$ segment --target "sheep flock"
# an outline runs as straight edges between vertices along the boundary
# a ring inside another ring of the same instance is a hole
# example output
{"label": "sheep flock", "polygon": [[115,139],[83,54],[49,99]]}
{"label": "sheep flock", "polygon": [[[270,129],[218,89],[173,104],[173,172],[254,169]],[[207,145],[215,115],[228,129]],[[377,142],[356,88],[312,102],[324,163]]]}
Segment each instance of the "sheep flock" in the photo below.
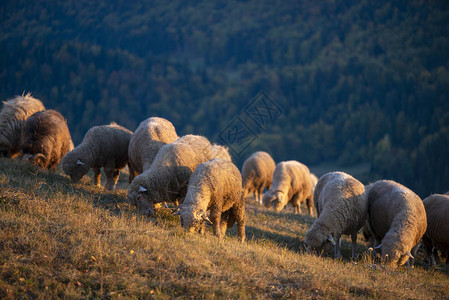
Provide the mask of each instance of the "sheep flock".
{"label": "sheep flock", "polygon": [[441,255],[449,264],[449,224],[446,220],[449,213],[449,195],[431,195],[423,200],[407,187],[391,180],[381,180],[365,185],[351,175],[341,172],[332,172],[316,177],[305,164],[294,160],[275,162],[269,153],[261,151],[253,153],[244,163],[240,173],[226,146],[211,143],[206,137],[190,134],[179,137],[171,121],[154,116],[143,120],[133,132],[115,123],[96,126],[88,130],[82,142],[74,147],[66,121],[59,112],[46,109],[40,100],[26,94],[4,101],[0,116],[0,156],[27,161],[41,168],[53,170],[60,164],[62,171],[75,183],[93,169],[93,184],[99,186],[102,167],[106,176],[106,189],[114,191],[121,169],[127,166],[129,171],[128,201],[148,217],[153,217],[158,209],[172,209],[173,215],[179,215],[180,225],[189,233],[206,233],[206,225],[211,225],[215,236],[210,238],[223,239],[227,230],[236,223],[239,241],[245,242],[245,202],[252,201],[261,206],[261,211],[279,211],[288,209],[288,203],[292,206],[295,214],[301,214],[301,204],[306,206],[309,217],[316,215],[302,242],[304,248],[299,250],[319,254],[326,249],[333,249],[335,259],[341,258],[341,235],[349,235],[352,241],[352,261],[356,261],[361,258],[357,251],[357,235],[362,232],[373,244],[365,251],[384,266],[392,269],[405,265],[412,267],[420,246],[428,266],[436,266]]}

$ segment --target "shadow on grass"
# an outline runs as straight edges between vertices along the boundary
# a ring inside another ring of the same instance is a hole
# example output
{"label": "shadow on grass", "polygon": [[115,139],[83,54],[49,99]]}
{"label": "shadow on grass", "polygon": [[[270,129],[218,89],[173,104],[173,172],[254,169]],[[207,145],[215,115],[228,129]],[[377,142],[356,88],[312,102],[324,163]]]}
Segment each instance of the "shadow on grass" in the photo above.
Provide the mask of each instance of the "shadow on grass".
{"label": "shadow on grass", "polygon": [[295,237],[287,236],[282,234],[265,231],[253,226],[246,226],[246,236],[248,241],[252,240],[258,242],[269,241],[279,246],[284,247],[297,252],[303,252],[305,248],[303,241],[299,237]]}

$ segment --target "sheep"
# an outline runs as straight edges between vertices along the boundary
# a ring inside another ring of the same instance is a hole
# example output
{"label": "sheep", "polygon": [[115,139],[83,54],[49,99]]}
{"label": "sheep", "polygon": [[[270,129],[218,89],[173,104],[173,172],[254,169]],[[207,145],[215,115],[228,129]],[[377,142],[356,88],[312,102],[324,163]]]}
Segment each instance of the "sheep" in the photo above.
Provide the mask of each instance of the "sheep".
{"label": "sheep", "polygon": [[[212,223],[214,234],[220,238],[225,234],[227,227],[231,228],[236,220],[238,227],[238,235],[241,242],[245,241],[245,217],[244,202],[242,192],[242,181],[240,172],[232,162],[219,158],[215,158],[199,165],[193,173],[189,181],[188,189],[185,200],[176,214],[180,214],[181,224],[187,232],[191,232],[197,229],[201,229],[205,222]],[[206,210],[210,210],[210,220],[207,216]]]}
{"label": "sheep", "polygon": [[120,169],[124,168],[128,163],[128,146],[133,132],[119,125],[111,123],[110,125],[95,126],[89,129],[85,135],[80,145],[65,155],[61,162],[62,168],[65,174],[69,175],[73,183],[77,183],[91,168],[94,171],[93,184],[97,186],[101,185],[100,180],[101,176],[100,169],[103,168],[107,179],[105,187],[110,191],[114,191],[120,173]]}
{"label": "sheep", "polygon": [[393,181],[385,180],[380,180],[365,187],[368,204],[368,214],[367,216],[369,228],[374,238],[375,244],[375,249],[380,249],[382,258],[385,260],[386,265],[392,268],[398,267],[406,263],[409,268],[414,264],[414,256],[418,249],[418,244],[421,238],[424,234],[427,226],[426,213],[422,200],[414,192],[402,185]]}
{"label": "sheep", "polygon": [[23,130],[21,149],[22,160],[27,160],[36,165],[44,169],[50,169],[55,170],[60,161],[64,156],[68,152],[73,148],[73,144],[65,118],[59,112],[52,110],[44,110],[35,113],[28,118],[25,122]]}
{"label": "sheep", "polygon": [[242,168],[242,183],[243,187],[244,197],[251,193],[253,193],[257,201],[262,205],[262,193],[265,188],[270,189],[273,179],[273,173],[275,169],[275,163],[271,156],[267,152],[259,151],[254,153],[247,159],[245,161]]}
{"label": "sheep", "polygon": [[14,158],[20,154],[21,138],[22,130],[26,119],[34,113],[45,109],[45,108],[41,101],[32,97],[30,93],[28,93],[21,96],[17,96],[14,98],[3,102],[3,107],[0,113],[0,157]]}
{"label": "sheep", "polygon": [[192,173],[198,165],[213,158],[213,152],[212,145],[205,137],[193,135],[187,135],[161,147],[150,167],[143,173],[135,177],[128,188],[127,198],[133,204],[146,214],[150,216],[154,215],[154,204],[165,202],[182,202],[186,194],[188,182]]}
{"label": "sheep", "polygon": [[155,117],[151,117],[141,122],[133,134],[129,143],[128,153],[130,165],[130,173],[129,182],[131,183],[134,178],[148,169],[151,165],[159,149],[164,145],[172,142],[179,138],[173,125],[171,122],[163,118]]}
{"label": "sheep", "polygon": [[427,223],[427,229],[422,239],[422,243],[426,252],[429,261],[429,265],[436,266],[436,263],[434,254],[439,250],[443,253],[449,252],[449,226],[448,222],[449,210],[449,195],[434,194],[423,200],[423,203],[426,211]]}
{"label": "sheep", "polygon": [[229,154],[229,150],[227,147],[220,145],[216,144],[212,144],[213,154],[214,157],[221,158],[228,161],[232,161],[231,155]]}
{"label": "sheep", "polygon": [[[267,207],[271,206],[278,212],[282,210],[287,203],[291,203],[296,214],[301,212],[300,204],[308,199],[313,199],[313,196],[311,186],[312,184],[310,174],[308,167],[303,164],[296,161],[288,161],[284,162],[281,162],[277,164],[273,174],[273,182],[270,190],[263,195],[263,204]],[[309,215],[312,215],[312,207],[311,204],[308,208]],[[307,201],[308,204],[313,201]]]}
{"label": "sheep", "polygon": [[318,217],[306,233],[305,238],[305,244],[309,247],[316,249],[321,249],[328,241],[332,243],[334,247],[334,254],[335,258],[340,258],[341,236],[342,234],[351,236],[352,244],[352,258],[357,259],[357,234],[359,229],[364,225],[368,209],[366,199],[364,196],[365,189],[364,185],[353,177],[343,172],[331,172],[322,176],[317,183],[314,193],[314,202]]}

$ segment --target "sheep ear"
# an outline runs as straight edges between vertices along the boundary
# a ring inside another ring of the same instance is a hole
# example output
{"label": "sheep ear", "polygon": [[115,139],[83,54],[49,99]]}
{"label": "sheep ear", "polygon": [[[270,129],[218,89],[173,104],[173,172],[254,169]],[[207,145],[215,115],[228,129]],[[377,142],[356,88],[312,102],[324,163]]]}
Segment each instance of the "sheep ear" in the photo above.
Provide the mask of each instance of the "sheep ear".
{"label": "sheep ear", "polygon": [[200,218],[206,222],[206,223],[211,224],[212,224],[212,222],[208,217],[205,211],[204,210],[200,210],[199,212],[198,210],[197,217]]}
{"label": "sheep ear", "polygon": [[206,214],[205,212],[202,216],[202,219],[207,223],[210,225],[211,225],[213,224],[211,220],[210,220]]}
{"label": "sheep ear", "polygon": [[414,259],[413,255],[409,252],[411,251],[407,251],[406,254],[408,256],[412,259]]}
{"label": "sheep ear", "polygon": [[79,165],[85,165],[85,163],[84,163],[79,160],[77,160],[76,164]]}
{"label": "sheep ear", "polygon": [[145,187],[141,186],[139,188],[139,192],[146,192],[147,190]]}
{"label": "sheep ear", "polygon": [[379,244],[379,245],[374,247],[374,249],[378,249],[381,248],[383,243]]}
{"label": "sheep ear", "polygon": [[333,237],[330,235],[328,239],[328,241],[330,241],[334,247],[336,244],[336,243]]}

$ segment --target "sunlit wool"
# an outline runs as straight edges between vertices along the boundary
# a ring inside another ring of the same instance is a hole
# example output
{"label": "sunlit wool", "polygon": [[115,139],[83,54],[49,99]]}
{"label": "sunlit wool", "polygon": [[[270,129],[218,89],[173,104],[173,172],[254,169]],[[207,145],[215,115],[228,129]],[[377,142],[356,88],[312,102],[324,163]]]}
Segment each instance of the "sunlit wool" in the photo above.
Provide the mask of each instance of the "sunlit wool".
{"label": "sunlit wool", "polygon": [[364,196],[364,185],[353,177],[343,172],[331,172],[322,176],[317,183],[314,194],[314,202],[318,217],[307,232],[305,236],[305,243],[312,248],[321,249],[326,242],[330,241],[334,246],[335,257],[340,258],[341,254],[340,250],[341,234],[350,235],[352,242],[352,256],[355,260],[357,256],[357,232],[362,227],[365,222],[367,213],[367,202]]}
{"label": "sunlit wool", "polygon": [[153,215],[154,211],[153,204],[164,202],[182,202],[186,194],[189,179],[196,167],[200,164],[214,158],[213,153],[212,145],[205,137],[194,135],[187,135],[161,147],[150,167],[132,181],[128,189],[128,200],[149,215]]}
{"label": "sunlit wool", "polygon": [[242,191],[242,184],[241,175],[238,169],[232,162],[217,158],[201,164],[196,168],[190,179],[187,194],[179,212],[181,219],[181,225],[188,231],[201,228],[205,221],[209,221],[206,214],[206,210],[210,210],[210,219],[215,236],[222,237],[226,232],[226,227],[232,227],[236,221],[237,223],[239,239],[243,242],[245,238],[245,212]]}
{"label": "sunlit wool", "polygon": [[265,188],[270,189],[273,179],[273,174],[275,167],[275,163],[271,156],[268,153],[261,151],[253,153],[249,158],[248,157],[245,161],[242,168],[242,181],[243,187],[244,197],[253,192],[257,201],[262,204],[262,193]]}
{"label": "sunlit wool", "polygon": [[120,169],[124,168],[128,162],[128,149],[129,143],[132,133],[131,131],[117,124],[95,126],[88,130],[81,144],[65,155],[61,162],[62,168],[65,173],[70,176],[73,182],[78,182],[92,168],[94,172],[93,184],[100,187],[100,169],[103,168],[107,179],[106,188],[113,191],[117,182],[120,173]]}
{"label": "sunlit wool", "polygon": [[73,144],[65,118],[59,112],[52,110],[44,110],[35,113],[26,120],[23,130],[23,134],[21,147],[22,159],[27,160],[40,167],[46,169],[55,169],[66,153],[73,149]]}
{"label": "sunlit wool", "polygon": [[45,109],[45,108],[41,101],[33,98],[29,92],[28,94],[16,97],[7,101],[3,102],[3,107],[0,113],[0,156],[7,157],[13,157],[19,154],[21,142],[21,133],[26,119],[34,113]]}
{"label": "sunlit wool", "polygon": [[267,207],[271,205],[274,207],[276,211],[281,211],[289,202],[294,208],[296,214],[301,212],[300,204],[306,201],[308,207],[308,211],[311,216],[313,207],[312,208],[313,195],[311,185],[312,187],[312,182],[309,169],[303,164],[296,161],[287,161],[278,163],[274,171],[273,178],[273,182],[270,190],[263,195],[263,204]]}
{"label": "sunlit wool", "polygon": [[151,117],[141,122],[133,134],[130,141],[128,151],[129,159],[131,168],[130,169],[130,182],[139,174],[145,171],[150,167],[160,148],[165,145],[174,141],[179,138],[173,125],[171,122],[163,118],[155,117]]}
{"label": "sunlit wool", "polygon": [[409,265],[413,265],[418,243],[426,230],[427,224],[425,208],[421,199],[413,192],[409,189],[393,181],[385,180],[381,180],[366,186],[366,195],[368,202],[368,222],[370,230],[375,240],[376,247],[380,246],[382,256],[390,267],[394,268],[403,265],[411,258]]}

